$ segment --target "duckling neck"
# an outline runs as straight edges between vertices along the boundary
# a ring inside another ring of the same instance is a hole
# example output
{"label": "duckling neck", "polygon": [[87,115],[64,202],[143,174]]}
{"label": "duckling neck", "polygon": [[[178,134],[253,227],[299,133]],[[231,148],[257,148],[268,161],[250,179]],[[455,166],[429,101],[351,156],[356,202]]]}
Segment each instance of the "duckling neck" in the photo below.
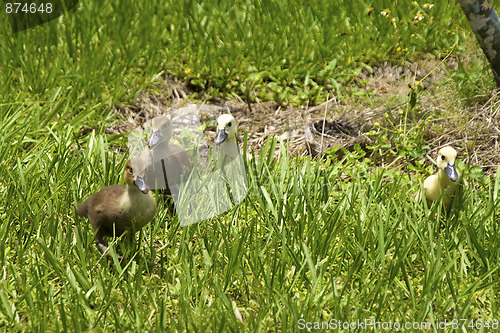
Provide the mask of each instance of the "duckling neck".
{"label": "duckling neck", "polygon": [[138,230],[148,223],[154,215],[156,210],[155,200],[149,191],[146,195],[134,185],[128,184],[126,193],[122,197],[119,204],[120,208],[124,213],[132,222],[132,230]]}
{"label": "duckling neck", "polygon": [[223,145],[223,149],[224,153],[230,155],[230,156],[234,156],[238,155],[239,150],[238,148],[238,144],[235,135],[231,135],[226,141],[226,144]]}
{"label": "duckling neck", "polygon": [[443,188],[448,186],[453,183],[454,183],[448,176],[445,171],[444,171],[441,169],[439,169],[438,173],[438,177],[441,188]]}
{"label": "duckling neck", "polygon": [[140,190],[134,185],[127,184],[127,190],[126,194],[122,198],[121,205],[122,203],[122,208],[135,210],[138,209],[140,210],[145,209],[147,210],[155,208],[154,199],[150,192],[144,193]]}
{"label": "duckling neck", "polygon": [[138,187],[134,185],[127,184],[127,195],[130,197],[137,196],[144,193],[141,191],[140,191]]}
{"label": "duckling neck", "polygon": [[154,155],[158,155],[165,156],[169,155],[171,148],[170,150],[170,146],[169,142],[166,142],[165,141],[158,143],[156,146],[152,148],[152,152]]}

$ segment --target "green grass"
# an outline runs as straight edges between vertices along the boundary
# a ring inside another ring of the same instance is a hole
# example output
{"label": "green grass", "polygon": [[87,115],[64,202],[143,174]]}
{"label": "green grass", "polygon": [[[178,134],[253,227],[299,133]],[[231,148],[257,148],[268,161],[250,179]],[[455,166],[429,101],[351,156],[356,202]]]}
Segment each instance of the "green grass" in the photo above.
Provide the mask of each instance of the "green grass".
{"label": "green grass", "polygon": [[[244,96],[251,87],[259,88],[257,94],[250,97],[287,99],[294,103],[324,99],[325,90],[341,91],[344,84],[353,81],[362,69],[386,60],[401,62],[410,57],[425,52],[437,54],[445,53],[471,32],[461,27],[467,24],[461,11],[454,1],[444,1],[427,12],[407,1],[376,1],[372,2],[330,1],[318,1],[305,6],[300,2],[290,1],[241,1],[237,3],[210,1],[199,4],[193,1],[169,2],[162,5],[151,3],[132,4],[125,2],[96,1],[91,4],[80,3],[77,9],[58,19],[31,30],[11,36],[7,22],[3,23],[0,57],[7,71],[3,73],[5,87],[45,99],[59,88],[61,97],[68,97],[79,106],[76,110],[90,111],[128,98],[144,86],[151,85],[160,73],[169,73],[186,80],[198,89],[206,89],[209,93],[238,94]],[[418,12],[426,13],[426,19],[414,24],[413,18]],[[390,9],[389,15],[384,17],[379,14],[384,9]],[[369,16],[368,8],[375,8]]]}
{"label": "green grass", "polygon": [[[432,321],[498,317],[499,284],[498,196],[500,180],[463,165],[465,182],[455,208],[447,218],[438,204],[427,208],[413,199],[426,173],[420,162],[409,177],[406,169],[383,169],[360,153],[348,154],[344,160],[313,161],[308,158],[272,157],[275,142],[268,141],[266,148],[248,164],[249,196],[242,204],[225,214],[183,229],[170,214],[162,210],[137,239],[138,243],[124,262],[107,262],[96,250],[88,221],[77,217],[73,205],[106,185],[120,183],[126,156],[115,152],[112,147],[126,144],[126,137],[103,135],[116,119],[111,107],[118,103],[133,103],[138,91],[157,91],[163,74],[173,75],[191,84],[200,97],[233,96],[298,104],[322,102],[329,93],[349,100],[363,84],[357,78],[360,72],[383,61],[402,62],[421,56],[443,56],[453,49],[453,56],[462,57],[473,39],[458,5],[451,1],[437,2],[424,21],[415,24],[412,17],[424,10],[406,1],[318,1],[305,6],[299,1],[192,2],[147,3],[101,1],[80,3],[75,10],[59,19],[28,31],[12,34],[6,20],[0,22],[0,203],[0,326],[3,331],[151,331],[297,331],[299,318],[308,321],[374,319],[378,321]],[[449,84],[458,86],[462,99],[477,92],[478,77],[464,66]],[[121,241],[111,243],[112,251],[127,251]],[[243,324],[234,316],[234,303],[243,317]],[[389,18],[378,14],[385,8],[390,9]]]}

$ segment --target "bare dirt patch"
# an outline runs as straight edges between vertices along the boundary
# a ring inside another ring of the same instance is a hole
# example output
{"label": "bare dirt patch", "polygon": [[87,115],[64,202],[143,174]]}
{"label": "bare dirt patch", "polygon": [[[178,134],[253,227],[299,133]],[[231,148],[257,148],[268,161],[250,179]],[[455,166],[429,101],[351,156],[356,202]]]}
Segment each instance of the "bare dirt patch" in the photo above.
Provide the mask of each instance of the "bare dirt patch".
{"label": "bare dirt patch", "polygon": [[[450,71],[457,67],[454,59],[448,59],[446,63],[440,65],[440,61],[423,60],[419,62],[402,66],[383,64],[363,73],[359,78],[360,87],[371,93],[367,98],[353,98],[339,102],[333,97],[322,105],[310,106],[291,106],[283,107],[274,102],[253,103],[249,105],[241,99],[211,99],[207,101],[200,100],[200,94],[194,94],[186,84],[171,77],[166,77],[154,94],[140,93],[133,105],[116,105],[114,110],[121,121],[106,131],[108,134],[129,132],[152,118],[193,102],[201,108],[200,120],[207,123],[205,133],[208,138],[215,138],[215,121],[220,114],[231,113],[239,123],[240,142],[246,132],[249,147],[257,152],[269,136],[277,136],[287,141],[292,154],[301,155],[308,154],[305,137],[305,131],[309,124],[324,118],[329,122],[339,122],[353,129],[354,136],[358,136],[374,128],[374,123],[382,121],[386,112],[396,119],[401,118],[401,110],[405,110],[409,99],[408,95],[415,83],[425,78],[420,84],[419,103],[419,116],[409,126],[417,125],[418,120],[430,116],[425,129],[425,142],[431,149],[431,157],[439,147],[446,145],[455,146],[465,163],[482,166],[485,172],[492,172],[500,162],[498,151],[498,137],[500,133],[500,123],[498,115],[500,108],[500,97],[490,92],[491,98],[483,105],[466,106],[458,97],[455,91],[442,85]],[[337,145],[345,146],[345,134],[342,140],[323,140],[327,148]],[[379,163],[383,165],[393,164],[391,160],[384,159]],[[368,140],[365,145],[374,143]],[[196,100],[189,97],[197,95]],[[322,139],[318,135],[318,142]]]}

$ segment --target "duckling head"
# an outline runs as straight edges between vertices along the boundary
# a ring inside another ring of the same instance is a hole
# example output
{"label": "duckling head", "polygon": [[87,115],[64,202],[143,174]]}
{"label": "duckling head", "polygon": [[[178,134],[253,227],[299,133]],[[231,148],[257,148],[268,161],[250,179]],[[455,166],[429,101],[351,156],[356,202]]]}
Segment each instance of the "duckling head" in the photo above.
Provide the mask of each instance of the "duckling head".
{"label": "duckling head", "polygon": [[172,130],[171,121],[168,116],[161,116],[155,117],[152,121],[152,127],[150,135],[147,144],[150,149],[156,145],[160,143],[164,142],[168,143],[172,136]]}
{"label": "duckling head", "polygon": [[124,176],[126,181],[128,185],[132,187],[136,187],[142,192],[147,195],[149,189],[144,178],[146,168],[146,164],[143,160],[138,158],[133,159],[128,161],[126,165],[125,170]]}
{"label": "duckling head", "polygon": [[459,177],[455,164],[455,159],[456,161],[457,154],[456,150],[448,146],[440,149],[438,153],[437,161],[436,161],[438,169],[443,172],[448,176],[451,181],[456,182]]}
{"label": "duckling head", "polygon": [[229,142],[236,142],[237,124],[235,119],[232,115],[228,114],[222,114],[218,119],[217,133],[216,137],[214,141],[218,145],[227,140]]}

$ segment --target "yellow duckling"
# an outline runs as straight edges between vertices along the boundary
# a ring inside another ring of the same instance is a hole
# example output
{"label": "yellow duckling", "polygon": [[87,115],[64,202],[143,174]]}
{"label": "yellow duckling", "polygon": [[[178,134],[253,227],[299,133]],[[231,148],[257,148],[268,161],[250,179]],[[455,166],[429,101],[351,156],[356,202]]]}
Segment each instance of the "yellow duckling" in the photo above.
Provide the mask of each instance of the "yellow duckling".
{"label": "yellow duckling", "polygon": [[459,182],[460,176],[460,172],[457,170],[455,165],[457,154],[456,150],[448,146],[442,148],[439,150],[436,163],[439,171],[437,173],[426,178],[423,184],[426,198],[429,205],[432,201],[436,201],[441,197],[442,193],[446,193],[443,198],[443,203],[447,209],[450,207],[451,201]]}
{"label": "yellow duckling", "polygon": [[235,119],[232,115],[228,114],[224,114],[218,117],[217,124],[217,133],[214,142],[218,145],[225,143],[222,147],[224,153],[229,155],[233,157],[238,155],[238,147],[236,135],[237,135],[237,123]]}
{"label": "yellow duckling", "polygon": [[128,161],[125,168],[124,176],[127,186],[115,185],[109,186],[92,195],[77,207],[77,215],[88,218],[95,234],[95,241],[99,251],[103,254],[107,253],[108,248],[103,239],[104,236],[118,236],[127,231],[134,233],[138,231],[144,226],[149,223],[154,216],[156,211],[156,203],[145,182],[143,177],[146,165],[144,161],[140,159],[133,159]]}
{"label": "yellow duckling", "polygon": [[217,120],[218,125],[216,137],[214,141],[217,145],[221,147],[222,154],[217,156],[217,168],[221,170],[222,179],[227,183],[227,190],[230,195],[230,198],[233,205],[240,203],[244,199],[248,192],[245,167],[242,159],[240,155],[237,139],[237,131],[238,125],[234,117],[229,114],[222,114]]}

